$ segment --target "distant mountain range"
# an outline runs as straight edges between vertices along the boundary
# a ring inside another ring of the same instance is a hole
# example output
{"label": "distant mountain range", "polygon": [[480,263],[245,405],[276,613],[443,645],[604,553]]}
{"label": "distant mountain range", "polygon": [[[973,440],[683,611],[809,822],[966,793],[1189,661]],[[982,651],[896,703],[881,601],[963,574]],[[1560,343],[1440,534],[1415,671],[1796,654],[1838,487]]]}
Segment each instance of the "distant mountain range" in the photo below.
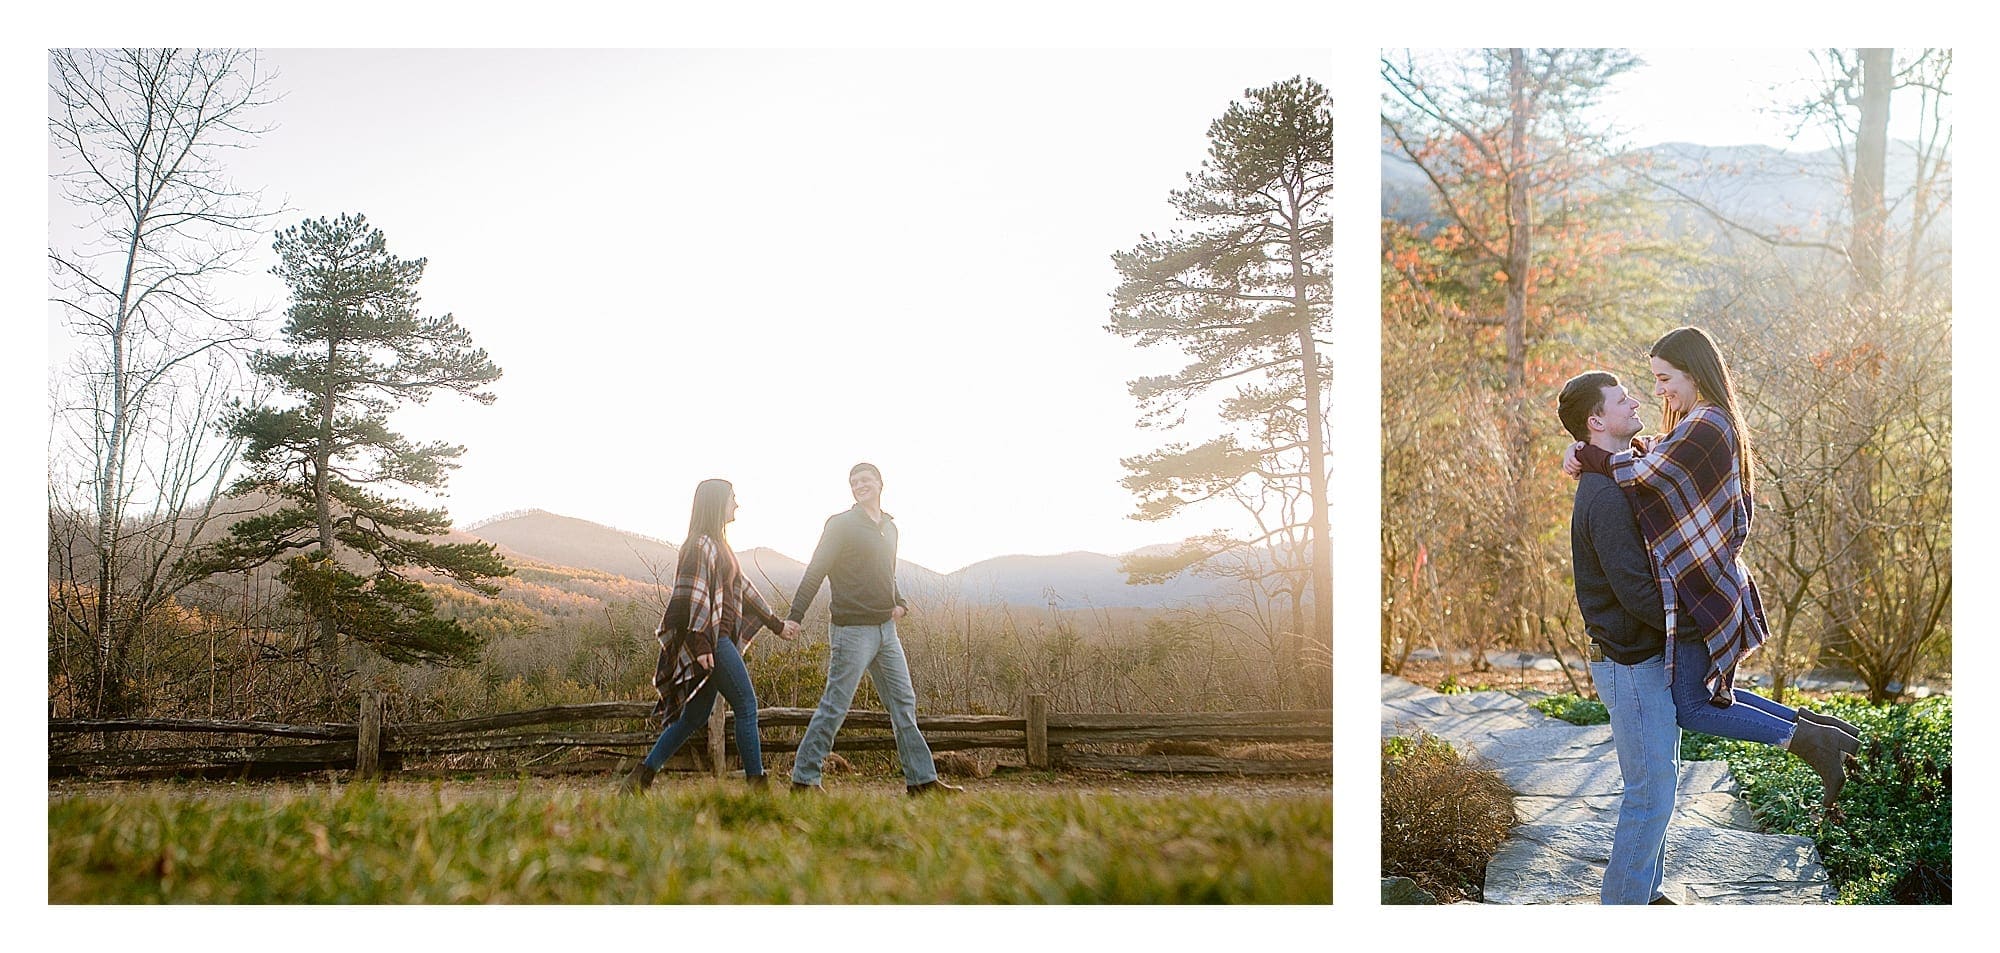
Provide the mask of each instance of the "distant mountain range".
{"label": "distant mountain range", "polygon": [[[907,596],[932,600],[953,596],[968,603],[1067,608],[1108,607],[1153,608],[1215,596],[1222,589],[1215,580],[1185,576],[1160,585],[1129,586],[1118,568],[1120,556],[1074,552],[1048,556],[1009,555],[983,561],[946,575],[905,560],[899,561],[898,582]],[[644,582],[669,581],[675,566],[676,548],[670,543],[571,517],[534,510],[479,522],[461,532],[499,545],[504,550],[543,563],[601,571]],[[750,578],[790,598],[804,573],[803,562],[767,548],[738,550],[739,561]],[[824,587],[818,600],[828,598]]]}
{"label": "distant mountain range", "polygon": [[[1841,158],[1835,151],[1791,152],[1764,146],[1710,146],[1682,143],[1665,143],[1634,150],[1652,160],[1650,177],[1661,185],[1653,188],[1653,198],[1669,204],[1669,225],[1676,233],[1717,233],[1713,219],[1676,198],[1675,191],[1718,210],[1744,225],[1760,229],[1800,228],[1808,235],[1823,234],[1831,222],[1846,221],[1847,203]],[[1431,186],[1423,173],[1400,152],[1385,148],[1381,155],[1381,214],[1403,221],[1431,220],[1439,215]],[[1905,222],[1910,212],[1908,203],[1894,204],[1894,199],[1908,188],[1916,172],[1916,158],[1911,144],[1899,141],[1890,143],[1885,189],[1892,202],[1891,217]],[[1946,208],[1934,228],[1949,235],[1950,210]]]}

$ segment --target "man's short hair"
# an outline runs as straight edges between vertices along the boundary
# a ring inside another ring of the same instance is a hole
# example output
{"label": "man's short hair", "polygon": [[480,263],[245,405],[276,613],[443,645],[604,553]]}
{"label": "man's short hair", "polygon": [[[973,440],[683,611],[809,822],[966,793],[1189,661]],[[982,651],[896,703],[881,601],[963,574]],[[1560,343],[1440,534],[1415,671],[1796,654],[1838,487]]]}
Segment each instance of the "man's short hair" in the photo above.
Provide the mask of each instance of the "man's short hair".
{"label": "man's short hair", "polygon": [[1559,418],[1567,431],[1578,441],[1589,441],[1588,418],[1602,412],[1604,404],[1603,388],[1618,386],[1619,382],[1615,375],[1604,371],[1588,371],[1572,378],[1563,386],[1558,403]]}
{"label": "man's short hair", "polygon": [[871,463],[865,462],[855,464],[850,470],[849,477],[850,481],[853,476],[861,472],[866,471],[874,473],[879,482],[882,478],[881,472],[876,466]]}

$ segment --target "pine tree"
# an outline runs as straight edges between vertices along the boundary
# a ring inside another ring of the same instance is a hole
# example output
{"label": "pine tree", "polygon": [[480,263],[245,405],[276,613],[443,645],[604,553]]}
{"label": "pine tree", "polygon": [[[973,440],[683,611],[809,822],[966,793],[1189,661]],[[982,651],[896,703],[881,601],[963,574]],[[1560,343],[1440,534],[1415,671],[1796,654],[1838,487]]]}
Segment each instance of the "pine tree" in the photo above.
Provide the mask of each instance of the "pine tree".
{"label": "pine tree", "polygon": [[416,443],[387,427],[391,410],[447,390],[488,405],[501,372],[451,316],[421,317],[417,289],[427,262],[390,255],[384,234],[359,215],[306,221],[279,234],[274,245],[281,261],[272,271],[287,283],[292,301],[282,333],[284,348],[258,352],[252,366],[296,405],[240,407],[228,429],[245,441],[248,472],[234,492],[260,491],[278,498],[280,508],[232,525],[229,538],[204,553],[204,571],[240,571],[282,560],[279,580],[287,589],[286,603],[315,622],[329,703],[336,697],[342,640],[358,643],[394,662],[468,663],[477,659],[480,640],[451,620],[438,618],[421,574],[437,575],[489,596],[499,589],[486,580],[512,574],[487,543],[434,543],[450,527],[446,510],[412,506],[386,495],[382,488],[441,489],[463,448],[440,442]]}
{"label": "pine tree", "polygon": [[1281,566],[1304,579],[1280,586],[1290,594],[1297,624],[1311,591],[1311,632],[1317,639],[1331,639],[1331,562],[1327,439],[1330,362],[1320,349],[1331,342],[1332,109],[1324,86],[1296,77],[1247,93],[1209,126],[1209,156],[1170,201],[1192,231],[1145,237],[1136,248],[1113,256],[1121,277],[1107,330],[1143,344],[1174,343],[1193,359],[1177,374],[1137,379],[1129,384],[1151,422],[1178,425],[1188,402],[1221,386],[1235,385],[1220,409],[1227,432],[1192,448],[1181,442],[1122,462],[1130,474],[1123,483],[1142,501],[1135,519],[1162,519],[1201,499],[1234,498],[1257,518],[1260,537],[1250,540],[1194,539],[1176,558],[1132,560],[1126,567],[1135,578],[1160,578],[1244,545],[1268,545]]}

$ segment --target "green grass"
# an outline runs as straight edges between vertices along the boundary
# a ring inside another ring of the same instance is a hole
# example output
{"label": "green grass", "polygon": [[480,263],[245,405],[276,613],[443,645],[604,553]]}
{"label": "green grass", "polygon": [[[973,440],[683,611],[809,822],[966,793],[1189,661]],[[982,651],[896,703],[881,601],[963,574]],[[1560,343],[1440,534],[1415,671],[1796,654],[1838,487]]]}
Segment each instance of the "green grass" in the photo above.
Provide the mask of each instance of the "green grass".
{"label": "green grass", "polygon": [[414,784],[228,788],[159,784],[111,794],[65,795],[49,803],[49,903],[783,903],[1238,903],[1328,903],[1331,899],[1331,809],[1325,798],[1242,798],[1208,795],[1125,796],[1086,792],[981,791],[951,798],[907,799],[887,791],[832,791],[820,798],[748,792],[741,785],[682,780],[641,798],[620,798],[604,785],[566,787],[528,781],[510,789]]}

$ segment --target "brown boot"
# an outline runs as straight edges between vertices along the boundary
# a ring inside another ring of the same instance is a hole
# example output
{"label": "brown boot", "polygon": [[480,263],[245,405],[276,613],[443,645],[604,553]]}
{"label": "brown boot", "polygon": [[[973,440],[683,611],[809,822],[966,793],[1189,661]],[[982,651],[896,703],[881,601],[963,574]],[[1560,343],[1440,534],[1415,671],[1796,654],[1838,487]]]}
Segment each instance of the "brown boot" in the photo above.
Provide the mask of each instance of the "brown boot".
{"label": "brown boot", "polygon": [[1823,809],[1831,809],[1845,781],[1845,759],[1859,749],[1858,741],[1839,729],[1802,719],[1795,723],[1795,732],[1787,747],[1820,775],[1824,788]]}
{"label": "brown boot", "polygon": [[759,774],[755,775],[746,775],[745,780],[750,788],[756,790],[768,790],[769,787],[767,774]]}
{"label": "brown boot", "polygon": [[642,793],[648,788],[654,779],[656,771],[640,761],[622,779],[619,784],[618,789],[621,793],[634,795]]}
{"label": "brown boot", "polygon": [[1837,717],[1800,708],[1797,711],[1798,719],[1829,727],[1835,728],[1859,741],[1860,735],[1859,728]]}

